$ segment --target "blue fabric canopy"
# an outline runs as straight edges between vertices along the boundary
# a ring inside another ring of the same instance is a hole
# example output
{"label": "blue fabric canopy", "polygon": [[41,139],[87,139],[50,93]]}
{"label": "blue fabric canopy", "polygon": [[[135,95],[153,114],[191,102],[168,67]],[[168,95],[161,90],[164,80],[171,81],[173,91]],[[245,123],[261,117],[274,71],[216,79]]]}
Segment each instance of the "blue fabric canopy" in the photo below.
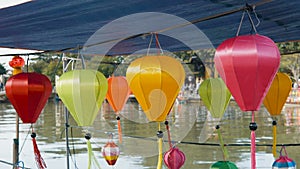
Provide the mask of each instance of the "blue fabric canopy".
{"label": "blue fabric canopy", "polygon": [[[193,32],[183,28],[187,25],[184,21],[168,22],[168,20],[151,20],[152,15],[157,16],[157,12],[176,16],[192,23],[206,35],[215,48],[223,41],[228,38],[236,35],[246,2],[254,9],[255,13],[250,11],[253,20],[255,24],[260,23],[257,29],[258,33],[269,37],[277,42],[300,40],[300,1],[272,0],[250,0],[246,1],[228,0],[129,0],[76,0],[72,1],[66,0],[37,0],[0,10],[0,46],[7,47],[28,49],[65,51],[71,48],[95,44],[104,45],[118,39],[114,46],[106,52],[103,50],[93,52],[93,53],[113,55],[120,54],[128,54],[146,48],[149,44],[150,36],[147,31],[154,32],[158,32],[161,45],[163,49],[170,51],[177,51],[201,48],[206,48],[210,45],[201,42],[197,42],[197,39],[189,38],[189,44],[184,43],[179,40],[187,36],[192,37]],[[139,21],[144,21],[149,29],[139,30],[142,26],[141,22],[136,23],[140,25],[138,29],[129,25],[136,20],[131,18],[126,22],[120,22],[115,26],[116,30],[111,28],[103,32],[99,31],[101,38],[89,38],[99,29],[117,19],[126,16],[130,16],[137,17]],[[254,33],[246,14],[239,34],[245,34]],[[163,34],[165,28],[171,30],[177,27],[183,27],[179,31],[181,35],[177,38],[171,37],[167,34]],[[141,14],[146,12],[150,15],[134,15]],[[130,34],[124,33],[130,29]],[[151,27],[151,25],[161,25]],[[104,40],[103,37],[106,33]]]}

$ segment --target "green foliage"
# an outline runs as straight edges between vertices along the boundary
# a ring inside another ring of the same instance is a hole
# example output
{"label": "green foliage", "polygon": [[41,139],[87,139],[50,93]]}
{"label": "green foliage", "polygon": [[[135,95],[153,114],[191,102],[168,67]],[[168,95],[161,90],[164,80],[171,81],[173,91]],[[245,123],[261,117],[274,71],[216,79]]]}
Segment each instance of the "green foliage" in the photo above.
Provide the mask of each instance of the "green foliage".
{"label": "green foliage", "polygon": [[297,81],[300,77],[300,42],[286,42],[282,43],[279,43],[278,46],[279,49],[281,54],[280,72],[282,72],[286,73],[290,75],[292,80],[295,81]]}
{"label": "green foliage", "polygon": [[5,68],[1,63],[0,65],[0,75],[6,74],[7,70]]}

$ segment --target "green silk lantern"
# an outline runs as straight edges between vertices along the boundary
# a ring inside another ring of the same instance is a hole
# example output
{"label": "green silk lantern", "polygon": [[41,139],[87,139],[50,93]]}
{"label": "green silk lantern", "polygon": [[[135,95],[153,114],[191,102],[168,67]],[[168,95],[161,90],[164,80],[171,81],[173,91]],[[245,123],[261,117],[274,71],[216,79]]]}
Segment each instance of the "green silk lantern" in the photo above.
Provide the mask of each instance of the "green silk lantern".
{"label": "green silk lantern", "polygon": [[[199,88],[199,93],[200,97],[204,104],[210,112],[213,118],[222,118],[223,115],[229,103],[231,97],[231,93],[230,92],[221,78],[211,78],[204,80],[201,84]],[[220,130],[220,126],[218,125],[217,124],[216,128],[220,142],[221,148],[223,153],[224,161],[226,161],[229,155],[227,149],[224,145],[224,144]]]}
{"label": "green silk lantern", "polygon": [[231,93],[230,92],[221,78],[210,78],[205,80],[201,83],[201,84],[199,88],[199,93],[200,97],[204,104],[210,112],[213,117],[216,118],[221,118],[223,115],[229,103],[231,97]]}
{"label": "green silk lantern", "polygon": [[[108,84],[106,79],[104,75],[98,71],[92,70],[74,70],[63,74],[58,81],[56,85],[57,92],[62,101],[70,112],[70,113],[78,125],[79,126],[90,126],[92,125],[105,98],[108,88]],[[86,132],[85,138],[87,139],[87,144],[89,157],[88,164],[88,169],[92,168],[91,167],[91,163],[92,159],[95,159],[92,151],[91,142],[90,144],[91,134]],[[95,160],[96,165],[100,168],[99,163]]]}
{"label": "green silk lantern", "polygon": [[103,102],[105,98],[107,92],[108,86],[107,81],[103,74],[99,72],[92,70],[74,70],[63,74],[58,81],[56,85],[57,92],[62,101],[68,109],[72,116],[79,126],[88,126],[92,125]]}
{"label": "green silk lantern", "polygon": [[238,168],[233,162],[229,161],[219,161],[211,165],[210,169],[238,169]]}

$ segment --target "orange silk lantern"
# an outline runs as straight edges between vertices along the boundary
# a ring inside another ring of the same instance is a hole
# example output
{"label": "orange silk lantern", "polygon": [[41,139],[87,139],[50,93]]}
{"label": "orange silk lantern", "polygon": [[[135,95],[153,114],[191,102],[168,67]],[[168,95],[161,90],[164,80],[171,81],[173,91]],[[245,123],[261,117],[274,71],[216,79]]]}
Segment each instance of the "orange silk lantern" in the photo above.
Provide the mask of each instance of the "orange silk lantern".
{"label": "orange silk lantern", "polygon": [[118,127],[119,138],[120,144],[122,141],[122,133],[120,121],[119,113],[123,108],[129,97],[130,91],[130,90],[129,86],[125,77],[121,76],[113,76],[109,78],[108,79],[108,91],[106,95],[106,98],[113,109],[117,115]]}
{"label": "orange silk lantern", "polygon": [[25,63],[23,58],[19,56],[14,56],[10,62],[9,60],[9,64],[13,69],[14,67],[13,73],[11,74],[15,75],[22,72],[21,67],[24,66]]}
{"label": "orange silk lantern", "polygon": [[[280,115],[283,107],[292,88],[292,82],[290,78],[287,74],[283,73],[277,73],[266,96],[263,102],[264,105],[272,117],[273,116]],[[276,133],[277,128],[276,126],[277,124],[276,119],[273,119],[272,126],[273,124],[273,155],[275,158],[276,154],[276,146],[277,142]]]}
{"label": "orange silk lantern", "polygon": [[[174,103],[181,88],[184,82],[185,77],[185,73],[183,67],[179,61],[174,58],[167,56],[144,56],[133,61],[129,66],[126,73],[126,77],[130,87],[137,100],[141,106],[149,121],[161,122],[165,120]],[[157,131],[159,152],[157,168],[158,169],[162,167],[162,141],[163,133],[160,129],[160,123],[158,123],[158,133]]]}
{"label": "orange silk lantern", "polygon": [[[19,116],[24,123],[35,123],[38,118],[48,99],[51,93],[52,89],[51,83],[49,79],[44,75],[36,73],[20,73],[11,77],[7,82],[5,87],[7,96],[10,101],[14,107]],[[45,162],[41,156],[36,143],[35,136],[36,138],[36,133],[33,132],[31,135],[33,143],[34,151],[36,158],[35,158],[39,169],[47,168]]]}

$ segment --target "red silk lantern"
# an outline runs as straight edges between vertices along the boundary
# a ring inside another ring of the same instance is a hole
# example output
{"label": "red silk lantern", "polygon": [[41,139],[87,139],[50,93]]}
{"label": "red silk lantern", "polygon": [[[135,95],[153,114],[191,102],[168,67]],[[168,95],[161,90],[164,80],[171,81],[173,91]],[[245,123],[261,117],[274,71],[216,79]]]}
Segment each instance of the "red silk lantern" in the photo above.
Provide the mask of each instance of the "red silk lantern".
{"label": "red silk lantern", "polygon": [[7,82],[5,87],[7,96],[10,101],[23,122],[24,123],[35,123],[38,118],[48,99],[51,93],[52,89],[51,83],[49,79],[44,75],[36,73],[19,73],[19,74],[12,76]]}
{"label": "red silk lantern", "polygon": [[[24,123],[35,123],[38,118],[48,99],[51,93],[52,89],[51,83],[49,79],[44,75],[36,73],[18,73],[10,78],[7,82],[5,87],[7,96],[11,103],[14,107],[19,116]],[[38,168],[41,169],[47,168],[47,167],[41,155],[37,145],[35,137],[36,137],[36,133],[33,132],[31,135],[34,149],[35,158]]]}
{"label": "red silk lantern", "polygon": [[171,149],[164,154],[164,161],[166,165],[169,169],[180,169],[184,163],[185,161],[185,157],[184,153],[177,148],[176,147],[172,147]]}
{"label": "red silk lantern", "polygon": [[222,43],[219,46],[216,50],[214,61],[217,70],[235,99],[242,111],[257,111],[259,108],[275,76],[280,64],[280,53],[275,43],[270,38],[256,34],[254,35],[248,35],[238,36],[226,40]]}
{"label": "red silk lantern", "polygon": [[118,127],[119,141],[121,144],[122,140],[122,133],[120,120],[119,113],[123,108],[129,97],[130,93],[130,89],[126,79],[124,76],[113,76],[109,78],[108,79],[108,91],[106,95],[106,98],[113,109],[117,115]]}

